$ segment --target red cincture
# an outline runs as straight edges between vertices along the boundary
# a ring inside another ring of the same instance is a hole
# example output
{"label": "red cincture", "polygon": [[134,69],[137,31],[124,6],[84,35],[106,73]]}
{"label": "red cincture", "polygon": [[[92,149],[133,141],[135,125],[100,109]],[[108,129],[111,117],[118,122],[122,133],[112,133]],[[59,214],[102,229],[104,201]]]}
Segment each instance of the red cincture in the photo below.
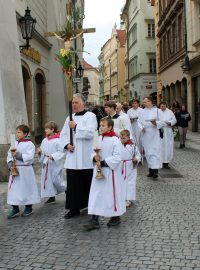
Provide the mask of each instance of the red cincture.
{"label": "red cincture", "polygon": [[48,171],[49,161],[47,161],[46,166],[45,176],[44,183],[44,190],[45,188],[45,184],[47,180],[48,176]]}
{"label": "red cincture", "polygon": [[132,159],[128,159],[130,160],[123,160],[122,174],[123,176],[124,174],[124,182],[126,179],[126,162],[128,161],[132,161]]}
{"label": "red cincture", "polygon": [[114,211],[116,212],[117,211],[116,202],[116,196],[115,183],[114,172],[112,169],[112,177],[113,191],[114,205]]}

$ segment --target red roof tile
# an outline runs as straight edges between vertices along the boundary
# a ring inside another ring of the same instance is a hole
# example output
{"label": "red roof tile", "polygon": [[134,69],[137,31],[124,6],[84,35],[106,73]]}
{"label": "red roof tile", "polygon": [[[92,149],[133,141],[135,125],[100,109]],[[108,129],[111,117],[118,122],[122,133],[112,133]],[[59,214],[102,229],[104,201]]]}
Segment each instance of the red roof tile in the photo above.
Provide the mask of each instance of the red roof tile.
{"label": "red roof tile", "polygon": [[120,43],[120,47],[124,47],[126,43],[126,31],[124,30],[117,30],[117,37]]}
{"label": "red roof tile", "polygon": [[83,59],[83,66],[84,70],[87,69],[95,68],[93,66],[88,63]]}

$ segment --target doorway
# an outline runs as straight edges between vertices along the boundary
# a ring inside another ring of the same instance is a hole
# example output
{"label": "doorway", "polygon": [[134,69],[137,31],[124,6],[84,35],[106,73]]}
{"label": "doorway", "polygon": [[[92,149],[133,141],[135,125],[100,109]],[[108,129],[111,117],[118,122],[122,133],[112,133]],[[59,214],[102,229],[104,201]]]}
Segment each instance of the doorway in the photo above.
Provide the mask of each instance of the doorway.
{"label": "doorway", "polygon": [[35,140],[37,144],[41,143],[43,136],[44,125],[46,121],[46,89],[45,84],[46,82],[43,73],[39,72],[37,72],[34,79],[34,130]]}
{"label": "doorway", "polygon": [[194,100],[195,116],[195,131],[200,131],[200,76],[194,78]]}
{"label": "doorway", "polygon": [[32,112],[32,94],[31,79],[30,72],[28,66],[26,64],[22,63],[22,73],[23,81],[24,91],[26,106],[27,115],[28,119],[28,125],[32,131],[32,121],[33,117]]}

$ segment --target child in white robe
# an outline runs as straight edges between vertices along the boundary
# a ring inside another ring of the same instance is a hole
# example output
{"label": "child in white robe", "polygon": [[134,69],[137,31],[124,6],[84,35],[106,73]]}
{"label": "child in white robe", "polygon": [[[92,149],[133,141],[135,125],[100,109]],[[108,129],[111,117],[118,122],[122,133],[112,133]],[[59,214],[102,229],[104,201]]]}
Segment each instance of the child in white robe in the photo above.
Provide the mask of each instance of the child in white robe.
{"label": "child in white robe", "polygon": [[141,155],[139,150],[135,143],[130,139],[130,134],[129,130],[124,130],[120,132],[120,138],[122,145],[122,152],[123,170],[122,168],[123,177],[125,184],[126,208],[131,206],[132,202],[135,202],[136,196],[136,186],[137,170],[137,166],[141,159]]}
{"label": "child in white robe", "polygon": [[43,140],[40,147],[36,150],[39,156],[39,159],[42,164],[41,185],[41,198],[50,197],[46,202],[48,204],[56,202],[55,195],[66,191],[66,186],[64,182],[63,173],[64,158],[65,154],[58,150],[59,146],[60,138],[60,134],[58,131],[58,126],[54,121],[50,121],[45,124],[45,132],[46,136]]}
{"label": "child in white robe", "polygon": [[[16,128],[16,137],[17,139],[14,147],[12,146],[13,149],[9,149],[7,159],[7,163],[10,170],[13,175],[12,175],[10,175],[8,186],[7,201],[8,204],[12,205],[12,209],[8,212],[8,218],[13,218],[19,216],[20,212],[19,205],[25,205],[24,212],[23,210],[22,216],[26,217],[32,214],[32,204],[40,203],[40,199],[36,182],[35,175],[33,168],[34,157],[35,153],[35,147],[28,136],[29,132],[29,127],[25,125],[21,125]],[[13,167],[15,172],[14,175],[13,172]],[[19,174],[17,176],[16,170]]]}
{"label": "child in white robe", "polygon": [[[99,216],[110,217],[110,219],[107,224],[107,226],[115,226],[119,225],[121,221],[120,218],[121,215],[126,212],[124,184],[122,176],[121,148],[121,144],[119,139],[116,135],[113,130],[114,123],[112,119],[108,118],[102,118],[100,121],[100,129],[101,135],[99,136],[99,140],[100,156],[96,154],[93,154],[93,160],[96,164],[94,168],[92,181],[89,198],[88,209],[88,214],[92,215],[92,219],[84,227],[88,230],[99,229]],[[102,171],[104,178],[102,179],[96,179],[97,170],[97,166],[101,165]]]}

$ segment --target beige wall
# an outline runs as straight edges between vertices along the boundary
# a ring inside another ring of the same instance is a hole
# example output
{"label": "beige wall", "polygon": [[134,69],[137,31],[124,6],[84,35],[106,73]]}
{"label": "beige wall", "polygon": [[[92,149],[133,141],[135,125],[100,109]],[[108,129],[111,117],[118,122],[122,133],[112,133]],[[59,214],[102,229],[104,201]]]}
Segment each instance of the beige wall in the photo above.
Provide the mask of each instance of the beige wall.
{"label": "beige wall", "polygon": [[99,104],[99,71],[95,68],[91,68],[89,69],[84,69],[84,73],[83,76],[88,78],[89,83],[90,85],[88,97],[87,101],[94,104]]}
{"label": "beige wall", "polygon": [[[103,61],[104,65],[104,97],[108,95],[110,99],[110,93],[111,95],[111,99],[115,99],[119,101],[121,101],[120,97],[121,97],[120,91],[124,94],[125,76],[125,65],[124,61],[125,57],[125,47],[120,47],[120,44],[117,38],[117,30],[115,26],[112,31],[112,34],[110,39],[106,42],[102,48]],[[123,97],[122,96],[124,102],[124,95]]]}

